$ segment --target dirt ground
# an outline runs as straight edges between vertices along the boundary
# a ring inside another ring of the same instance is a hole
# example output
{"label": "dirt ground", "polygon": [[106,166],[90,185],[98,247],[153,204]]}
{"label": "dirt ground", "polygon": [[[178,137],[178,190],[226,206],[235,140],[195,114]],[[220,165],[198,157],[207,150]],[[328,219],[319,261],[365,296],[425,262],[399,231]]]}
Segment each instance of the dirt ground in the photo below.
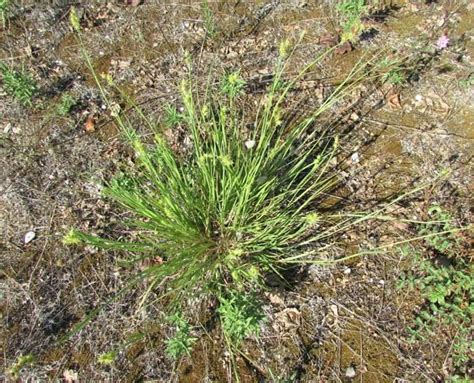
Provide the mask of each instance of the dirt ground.
{"label": "dirt ground", "polygon": [[[152,118],[161,119],[164,105],[177,103],[176,87],[184,72],[186,51],[196,64],[196,81],[205,83],[210,66],[218,73],[239,68],[246,82],[248,99],[257,98],[277,56],[279,41],[305,34],[292,62],[295,74],[319,52],[336,43],[342,25],[333,0],[209,1],[207,13],[200,1],[53,1],[12,1],[7,20],[0,28],[0,62],[27,69],[39,84],[39,92],[27,108],[0,89],[1,211],[2,227],[0,292],[2,381],[16,380],[6,372],[23,355],[32,354],[35,360],[23,367],[17,381],[90,382],[94,381],[215,382],[233,381],[230,363],[218,331],[201,336],[190,356],[174,362],[164,354],[164,341],[170,330],[160,303],[140,307],[139,298],[146,289],[146,283],[107,304],[88,326],[69,339],[60,341],[74,325],[121,290],[133,271],[120,266],[122,254],[64,246],[60,239],[71,226],[99,234],[113,230],[124,214],[101,195],[101,185],[124,163],[132,160],[85,64],[69,24],[70,5],[77,7],[85,42],[97,73],[108,73]],[[369,84],[336,108],[331,120],[349,131],[341,143],[343,194],[355,209],[367,208],[398,191],[406,191],[416,183],[434,182],[419,195],[395,206],[397,215],[425,219],[428,206],[439,203],[461,224],[472,222],[474,130],[473,55],[473,5],[468,1],[378,1],[363,20],[367,31],[350,46],[336,52],[307,76],[294,96],[317,101],[327,88],[367,53],[406,57],[413,66],[410,79],[400,84]],[[420,307],[420,297],[414,292],[395,289],[405,262],[395,248],[330,266],[300,267],[292,276],[290,286],[273,287],[264,308],[267,315],[259,339],[249,338],[242,348],[247,357],[236,359],[241,382],[444,382],[455,372],[450,357],[454,333],[448,328],[423,341],[409,343],[407,330]],[[391,222],[366,224],[346,236],[361,249],[409,236],[411,228]],[[64,93],[72,94],[78,101],[66,117],[54,113]],[[113,364],[99,363],[99,355],[115,349],[118,353]],[[445,168],[451,171],[442,182],[433,181]],[[447,47],[435,46],[442,35],[450,38]],[[27,232],[36,234],[32,241],[24,243]],[[349,250],[336,248],[338,256]],[[93,129],[86,124],[93,117]],[[465,254],[473,250],[466,243]]]}

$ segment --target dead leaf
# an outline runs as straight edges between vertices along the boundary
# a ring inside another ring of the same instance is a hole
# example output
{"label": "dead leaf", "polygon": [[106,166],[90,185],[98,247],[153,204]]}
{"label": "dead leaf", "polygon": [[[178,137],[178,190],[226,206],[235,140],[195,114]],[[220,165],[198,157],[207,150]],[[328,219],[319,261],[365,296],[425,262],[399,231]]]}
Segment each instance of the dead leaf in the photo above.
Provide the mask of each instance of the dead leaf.
{"label": "dead leaf", "polygon": [[282,311],[277,313],[276,314],[276,322],[277,326],[286,330],[290,329],[294,329],[298,328],[301,324],[301,312],[295,308],[287,308]]}
{"label": "dead leaf", "polygon": [[125,3],[126,5],[135,7],[142,4],[143,2],[143,0],[125,0]]}
{"label": "dead leaf", "polygon": [[353,49],[352,44],[348,41],[346,41],[339,47],[335,49],[335,53],[338,54],[342,55],[351,52]]}
{"label": "dead leaf", "polygon": [[89,116],[85,124],[85,130],[87,133],[91,133],[95,131],[95,121],[93,117]]}
{"label": "dead leaf", "polygon": [[323,35],[318,39],[318,43],[321,45],[329,47],[336,45],[338,42],[339,44],[339,36],[336,34],[332,34],[328,33]]}
{"label": "dead leaf", "polygon": [[400,109],[402,108],[400,97],[399,93],[394,90],[394,88],[393,88],[387,93],[386,98],[387,102],[390,107]]}

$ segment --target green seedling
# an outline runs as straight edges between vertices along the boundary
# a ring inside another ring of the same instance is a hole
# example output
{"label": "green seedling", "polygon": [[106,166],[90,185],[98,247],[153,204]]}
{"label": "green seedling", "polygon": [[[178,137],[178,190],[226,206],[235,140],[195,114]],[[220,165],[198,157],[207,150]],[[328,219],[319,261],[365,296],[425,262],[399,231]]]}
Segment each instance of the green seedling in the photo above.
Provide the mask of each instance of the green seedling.
{"label": "green seedling", "polygon": [[9,367],[7,371],[9,375],[15,379],[18,379],[20,374],[21,370],[29,365],[33,364],[35,360],[34,356],[32,354],[28,354],[26,355],[22,355],[18,357],[16,362],[12,365]]}
{"label": "green seedling", "polygon": [[19,71],[14,70],[5,64],[1,63],[0,66],[0,72],[2,76],[3,86],[6,92],[11,96],[15,98],[22,104],[26,106],[31,106],[33,97],[37,92],[37,84],[35,80],[27,73],[23,70]]}
{"label": "green seedling", "polygon": [[356,39],[365,28],[361,18],[366,13],[368,8],[366,5],[364,0],[347,0],[339,3],[336,7],[340,14],[343,20],[342,25],[342,30],[343,32],[341,38],[342,41],[352,41]]}
{"label": "green seedling", "polygon": [[213,12],[210,8],[207,0],[205,0],[202,5],[201,8],[202,11],[204,28],[208,37],[213,38],[216,34],[216,26]]}
{"label": "green seedling", "polygon": [[251,335],[258,336],[261,322],[265,317],[260,303],[254,294],[247,294],[235,291],[231,291],[225,296],[218,297],[220,305],[218,311],[224,333],[233,345],[237,346],[247,337]]}
{"label": "green seedling", "polygon": [[68,115],[77,103],[77,99],[71,95],[69,94],[65,94],[61,97],[60,101],[57,106],[56,111],[58,115],[64,117]]}
{"label": "green seedling", "polygon": [[182,313],[176,313],[169,318],[170,323],[175,327],[175,331],[173,336],[166,340],[166,352],[169,357],[173,359],[178,359],[184,355],[190,355],[193,346],[197,339],[197,338],[191,336],[191,329],[189,324],[183,317]]}

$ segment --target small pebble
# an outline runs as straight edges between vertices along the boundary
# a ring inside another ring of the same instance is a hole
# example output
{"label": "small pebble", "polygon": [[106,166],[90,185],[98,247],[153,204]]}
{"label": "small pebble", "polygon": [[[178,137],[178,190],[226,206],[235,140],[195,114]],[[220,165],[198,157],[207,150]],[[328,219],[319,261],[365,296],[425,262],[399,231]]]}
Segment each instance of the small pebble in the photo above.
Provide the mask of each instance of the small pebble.
{"label": "small pebble", "polygon": [[30,231],[26,233],[24,237],[24,243],[26,244],[30,243],[34,238],[35,240],[36,235],[34,231]]}
{"label": "small pebble", "polygon": [[245,147],[248,149],[250,149],[254,147],[255,145],[255,141],[253,140],[248,140],[246,141],[245,142]]}
{"label": "small pebble", "polygon": [[356,372],[355,369],[351,366],[347,368],[345,372],[345,376],[348,378],[354,378],[356,376]]}
{"label": "small pebble", "polygon": [[344,274],[349,275],[351,273],[351,269],[350,268],[346,268],[344,271]]}
{"label": "small pebble", "polygon": [[351,161],[354,163],[358,163],[360,162],[360,158],[358,152],[354,152],[351,156]]}

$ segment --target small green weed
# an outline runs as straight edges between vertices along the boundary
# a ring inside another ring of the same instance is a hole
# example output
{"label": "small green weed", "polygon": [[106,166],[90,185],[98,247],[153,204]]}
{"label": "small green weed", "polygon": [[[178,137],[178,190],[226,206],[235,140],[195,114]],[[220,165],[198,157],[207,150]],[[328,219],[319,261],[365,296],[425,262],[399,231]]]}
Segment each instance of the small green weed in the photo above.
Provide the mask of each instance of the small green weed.
{"label": "small green weed", "polygon": [[459,80],[458,83],[461,88],[466,90],[474,86],[474,74],[472,73],[464,79]]}
{"label": "small green weed", "polygon": [[35,359],[33,355],[32,354],[28,354],[26,355],[22,355],[18,357],[16,363],[15,363],[9,367],[7,371],[9,375],[15,379],[19,377],[21,370],[25,367],[34,363]]}
{"label": "small green weed", "polygon": [[364,0],[347,0],[339,3],[336,7],[340,14],[343,19],[342,28],[343,32],[341,38],[342,41],[352,41],[356,39],[359,35],[365,28],[365,27],[361,20],[362,16],[366,13],[368,8]]}
{"label": "small green weed", "polygon": [[31,106],[33,97],[37,91],[37,84],[35,80],[27,73],[23,70],[21,71],[17,71],[12,69],[5,64],[1,63],[0,66],[0,73],[2,74],[3,84],[4,88],[7,93],[15,98],[21,103],[26,106]]}
{"label": "small green weed", "polygon": [[215,36],[216,34],[216,26],[213,12],[210,8],[207,0],[205,0],[202,4],[201,8],[203,17],[203,22],[204,26],[207,36],[211,38]]}
{"label": "small green weed", "polygon": [[69,94],[63,94],[57,106],[56,111],[59,116],[67,116],[71,111],[78,101],[75,97]]}
{"label": "small green weed", "polygon": [[226,95],[231,98],[233,98],[242,93],[244,88],[246,84],[245,80],[241,77],[239,69],[230,73],[226,74],[221,82],[221,91]]}
{"label": "small green weed", "polygon": [[398,285],[399,289],[417,290],[424,300],[421,310],[415,319],[415,323],[409,330],[412,342],[418,339],[425,340],[434,335],[434,328],[439,325],[456,330],[451,351],[454,366],[461,370],[470,359],[469,355],[474,351],[474,343],[469,337],[472,326],[472,318],[474,314],[474,303],[471,299],[474,295],[474,265],[461,259],[456,260],[455,264],[443,265],[438,265],[431,260],[423,258],[420,252],[411,247],[405,247],[400,250],[404,257],[411,260],[412,270],[401,275]]}
{"label": "small green weed", "polygon": [[10,4],[10,0],[0,0],[0,18],[2,22],[2,24],[4,27],[6,23],[8,18],[8,12]]}
{"label": "small green weed", "polygon": [[219,301],[220,305],[218,311],[224,333],[232,343],[233,345],[238,346],[247,336],[252,335],[258,336],[261,322],[265,317],[260,303],[254,294],[247,294],[235,291],[231,291],[224,297],[219,297]]}
{"label": "small green weed", "polygon": [[177,359],[186,354],[189,355],[192,348],[197,339],[197,338],[191,336],[191,329],[189,323],[183,317],[182,313],[178,312],[173,315],[169,318],[170,323],[175,326],[175,331],[174,336],[166,340],[166,352],[169,357],[173,359]]}
{"label": "small green weed", "polygon": [[116,359],[118,355],[119,354],[115,351],[109,351],[99,355],[97,359],[98,363],[104,365],[109,365],[113,364]]}
{"label": "small green weed", "polygon": [[450,256],[455,256],[455,252],[459,242],[458,238],[454,233],[455,225],[453,224],[453,220],[449,213],[444,210],[440,205],[434,204],[428,210],[428,214],[431,221],[423,226],[419,233],[422,236],[426,236],[425,241],[433,248],[442,254]]}
{"label": "small green weed", "polygon": [[164,110],[164,115],[165,113],[164,122],[165,126],[169,128],[174,127],[178,125],[184,121],[184,115],[178,111],[175,107],[169,104],[166,104]]}

